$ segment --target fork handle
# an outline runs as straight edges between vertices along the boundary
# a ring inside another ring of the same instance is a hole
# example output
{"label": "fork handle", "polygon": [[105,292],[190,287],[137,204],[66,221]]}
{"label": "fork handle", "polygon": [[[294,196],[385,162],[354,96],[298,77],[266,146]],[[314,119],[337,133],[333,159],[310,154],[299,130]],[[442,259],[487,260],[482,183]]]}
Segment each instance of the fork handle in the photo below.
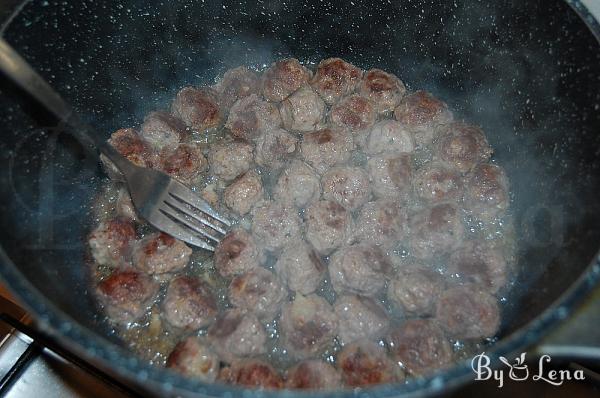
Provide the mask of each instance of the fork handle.
{"label": "fork handle", "polygon": [[5,39],[0,37],[0,69],[12,80],[53,114],[62,122],[71,127],[70,132],[86,145],[97,149],[111,160],[122,172],[126,169],[132,167],[131,163],[95,132],[93,128],[85,123],[74,113],[72,109],[61,97],[29,64],[24,58],[7,43]]}

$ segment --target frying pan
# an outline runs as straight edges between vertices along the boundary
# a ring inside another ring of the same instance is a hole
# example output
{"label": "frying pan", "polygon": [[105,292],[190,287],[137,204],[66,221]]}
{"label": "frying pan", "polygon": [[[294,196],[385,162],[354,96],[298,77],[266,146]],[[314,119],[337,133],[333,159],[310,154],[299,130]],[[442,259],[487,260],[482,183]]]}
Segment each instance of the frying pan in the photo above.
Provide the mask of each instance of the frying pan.
{"label": "frying pan", "polygon": [[[10,43],[53,84],[70,103],[106,136],[119,127],[136,126],[148,111],[165,107],[181,86],[209,84],[227,69],[241,64],[260,66],[290,55],[309,63],[337,55],[363,68],[378,67],[396,74],[411,87],[429,90],[449,103],[458,116],[482,126],[496,151],[494,157],[510,175],[515,224],[518,241],[517,279],[503,306],[503,322],[498,341],[485,348],[492,358],[522,352],[560,324],[600,280],[600,263],[597,256],[600,239],[600,75],[600,27],[580,2],[553,0],[367,1],[335,2],[331,0],[277,1],[141,1],[44,0],[27,2],[4,2],[0,15],[4,16],[3,34]],[[75,351],[114,374],[142,384],[156,392],[224,396],[241,392],[235,387],[203,384],[146,364],[127,351],[108,325],[102,321],[90,292],[86,254],[85,237],[94,220],[88,206],[104,178],[96,160],[28,98],[3,78],[0,84],[0,243],[0,274],[11,289],[34,314],[41,328]],[[401,385],[383,385],[359,392],[373,397],[420,394],[447,389],[474,378],[467,359],[448,370]],[[275,393],[245,391],[246,396],[271,395]],[[358,392],[348,391],[321,395],[350,395]]]}

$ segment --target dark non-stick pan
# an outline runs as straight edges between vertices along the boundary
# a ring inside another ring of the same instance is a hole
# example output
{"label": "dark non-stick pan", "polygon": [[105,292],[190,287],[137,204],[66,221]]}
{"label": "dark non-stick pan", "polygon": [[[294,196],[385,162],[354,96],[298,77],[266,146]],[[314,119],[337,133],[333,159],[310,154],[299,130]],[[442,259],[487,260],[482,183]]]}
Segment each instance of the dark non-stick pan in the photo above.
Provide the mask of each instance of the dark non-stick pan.
{"label": "dark non-stick pan", "polygon": [[[243,1],[41,0],[18,4],[18,11],[0,10],[6,18],[3,36],[106,136],[119,127],[136,125],[147,111],[165,107],[180,86],[206,84],[229,68],[243,64],[260,66],[289,55],[309,63],[337,55],[363,68],[378,67],[395,73],[412,88],[426,88],[449,103],[460,117],[482,125],[495,151],[495,160],[505,168],[511,181],[518,245],[518,271],[520,276],[503,308],[504,320],[498,342],[486,350],[494,357],[522,352],[563,321],[600,278],[600,265],[595,258],[600,242],[600,48],[594,33],[600,34],[600,27],[578,1],[543,0],[371,1]],[[205,385],[148,365],[124,349],[107,324],[103,323],[89,291],[85,236],[94,221],[88,208],[104,177],[95,158],[85,154],[78,143],[4,78],[0,83],[0,264],[0,272],[8,285],[32,311],[42,328],[56,336],[61,342],[105,368],[160,392],[192,392],[212,396],[223,396],[237,389],[219,385]],[[383,385],[366,391],[373,396],[387,396],[440,390],[474,378],[467,360],[440,374],[401,385]]]}

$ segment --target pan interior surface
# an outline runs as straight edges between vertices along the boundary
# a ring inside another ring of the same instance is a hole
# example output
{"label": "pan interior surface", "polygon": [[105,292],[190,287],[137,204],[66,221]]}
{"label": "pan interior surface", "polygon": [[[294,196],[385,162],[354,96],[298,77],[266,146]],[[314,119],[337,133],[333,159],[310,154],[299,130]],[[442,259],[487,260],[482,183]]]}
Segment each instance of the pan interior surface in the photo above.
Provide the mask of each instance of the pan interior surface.
{"label": "pan interior surface", "polygon": [[[385,2],[354,1],[349,5],[319,1],[285,2],[207,1],[203,3],[190,2],[90,1],[35,1],[27,3],[5,30],[6,39],[62,93],[65,98],[106,136],[120,127],[137,125],[148,111],[168,107],[168,102],[182,86],[212,84],[214,78],[230,68],[242,65],[262,66],[291,55],[310,65],[331,56],[339,56],[366,70],[374,66],[396,74],[410,87],[428,89],[456,111],[457,117],[481,125],[495,151],[494,159],[505,168],[510,179],[518,248],[518,278],[503,309],[505,321],[500,334],[501,339],[529,323],[564,293],[584,271],[597,252],[600,239],[600,66],[600,46],[586,25],[566,2],[523,1]],[[3,137],[0,143],[0,243],[22,277],[49,302],[75,321],[64,328],[84,329],[100,347],[105,338],[119,344],[110,327],[98,319],[95,303],[89,292],[85,237],[95,221],[89,211],[89,200],[97,194],[104,176],[96,161],[45,114],[3,79],[0,86],[0,117]],[[36,293],[16,291],[36,311]],[[114,361],[132,369],[138,366],[119,357]],[[53,325],[54,313],[39,314]],[[10,264],[3,264],[5,274],[13,269]]]}

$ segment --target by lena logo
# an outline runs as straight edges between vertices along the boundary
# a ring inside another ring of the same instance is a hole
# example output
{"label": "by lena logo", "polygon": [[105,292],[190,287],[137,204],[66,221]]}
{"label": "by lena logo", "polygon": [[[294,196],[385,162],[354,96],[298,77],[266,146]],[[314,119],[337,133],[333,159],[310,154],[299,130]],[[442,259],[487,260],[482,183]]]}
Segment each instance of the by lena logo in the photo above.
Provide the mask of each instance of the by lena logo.
{"label": "by lena logo", "polygon": [[[498,369],[492,370],[490,366],[491,362],[490,358],[484,352],[472,358],[471,366],[476,376],[475,380],[479,381],[492,379],[498,381],[498,388],[502,388],[506,377],[505,373],[508,369],[508,379],[515,381],[524,381],[530,378],[529,366],[525,363],[526,353],[521,353],[512,364],[504,357],[499,357],[499,360],[507,367]],[[582,370],[576,370],[572,372],[569,370],[548,370],[545,368],[551,361],[550,355],[543,355],[539,358],[537,372],[532,372],[531,380],[536,381],[541,381],[546,382],[555,386],[561,386],[565,381],[574,380],[584,380],[585,376]]]}

